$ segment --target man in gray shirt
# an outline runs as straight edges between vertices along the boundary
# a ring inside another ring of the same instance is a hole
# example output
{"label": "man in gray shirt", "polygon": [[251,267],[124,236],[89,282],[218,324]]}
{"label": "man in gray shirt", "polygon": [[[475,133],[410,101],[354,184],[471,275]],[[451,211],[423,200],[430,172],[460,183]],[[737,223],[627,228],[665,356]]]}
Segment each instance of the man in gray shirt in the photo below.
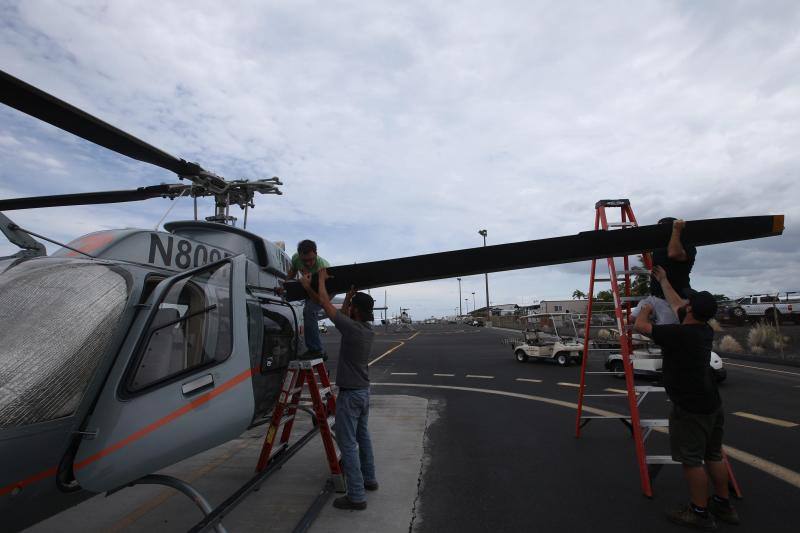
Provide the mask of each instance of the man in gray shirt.
{"label": "man in gray shirt", "polygon": [[342,335],[336,374],[336,383],[339,389],[336,405],[336,439],[342,454],[342,460],[347,487],[347,495],[334,499],[333,506],[341,509],[364,510],[367,504],[365,490],[378,490],[372,445],[368,429],[369,399],[369,388],[368,363],[374,337],[372,326],[374,301],[368,294],[357,292],[351,287],[339,311],[332,304],[324,282],[328,277],[326,270],[320,270],[318,292],[310,288],[311,274],[302,275],[300,281],[312,297],[316,299]]}

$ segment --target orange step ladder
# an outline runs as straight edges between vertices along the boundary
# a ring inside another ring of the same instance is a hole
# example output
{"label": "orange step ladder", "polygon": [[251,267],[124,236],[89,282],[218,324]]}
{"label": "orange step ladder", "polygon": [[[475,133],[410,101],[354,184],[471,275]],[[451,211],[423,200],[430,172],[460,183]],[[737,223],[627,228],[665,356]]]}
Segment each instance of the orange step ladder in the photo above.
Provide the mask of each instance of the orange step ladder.
{"label": "orange step ladder", "polygon": [[[655,419],[641,420],[638,408],[650,392],[664,392],[664,387],[635,385],[631,357],[633,343],[632,332],[631,302],[644,298],[631,295],[631,276],[648,274],[652,269],[652,260],[648,252],[641,251],[645,269],[631,269],[629,256],[623,256],[623,270],[618,272],[614,257],[606,258],[608,269],[608,277],[597,277],[597,259],[592,260],[590,275],[589,297],[584,334],[584,341],[575,431],[576,438],[580,437],[581,429],[592,420],[620,420],[629,428],[633,437],[642,493],[652,498],[652,480],[664,464],[678,464],[668,455],[646,455],[645,442],[655,428],[668,427],[668,419]],[[618,374],[613,371],[586,371],[589,354],[590,331],[593,311],[595,281],[611,283],[617,329],[619,333],[620,353],[623,365],[626,388],[626,394],[586,394],[586,374]],[[595,230],[611,231],[638,226],[629,199],[599,200],[595,206]],[[606,416],[588,416],[583,414],[584,398],[596,396],[611,397],[626,397],[630,415],[626,417]],[[723,453],[723,460],[728,471],[732,493],[741,499],[742,495],[727,458]],[[608,208],[620,208],[620,221],[609,222],[606,212]],[[624,280],[625,294],[621,296],[619,284]]]}
{"label": "orange step ladder", "polygon": [[[301,402],[304,385],[308,389],[313,410],[315,424],[319,429],[332,478],[334,489],[338,492],[345,492],[345,482],[340,463],[340,457],[330,428],[335,416],[336,402],[324,362],[321,358],[310,360],[298,360],[290,362],[283,380],[281,391],[273,411],[271,420],[257,465],[256,471],[261,472],[269,465],[271,460],[287,449],[295,418]],[[276,435],[282,427],[282,431],[276,447]]]}

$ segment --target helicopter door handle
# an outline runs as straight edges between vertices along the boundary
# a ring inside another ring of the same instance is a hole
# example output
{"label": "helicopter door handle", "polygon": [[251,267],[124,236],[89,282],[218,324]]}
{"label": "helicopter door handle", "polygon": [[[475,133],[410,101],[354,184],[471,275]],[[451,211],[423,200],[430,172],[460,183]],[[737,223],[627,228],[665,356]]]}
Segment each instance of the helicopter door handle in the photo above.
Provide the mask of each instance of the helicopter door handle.
{"label": "helicopter door handle", "polygon": [[192,394],[208,388],[213,388],[214,384],[214,380],[212,374],[208,374],[193,380],[182,385],[182,394],[187,395]]}

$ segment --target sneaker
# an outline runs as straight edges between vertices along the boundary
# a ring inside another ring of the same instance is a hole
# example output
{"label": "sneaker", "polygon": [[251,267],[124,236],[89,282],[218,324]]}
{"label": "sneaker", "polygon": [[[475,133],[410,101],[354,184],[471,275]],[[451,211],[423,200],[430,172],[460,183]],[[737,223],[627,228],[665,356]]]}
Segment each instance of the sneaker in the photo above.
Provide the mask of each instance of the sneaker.
{"label": "sneaker", "polygon": [[333,501],[333,506],[339,509],[356,510],[362,510],[366,509],[367,505],[367,501],[359,502],[355,502],[351,500],[346,495],[341,497],[337,498]]}
{"label": "sneaker", "polygon": [[714,515],[715,518],[726,523],[736,525],[740,524],[740,521],[737,510],[730,504],[726,505],[717,501],[713,497],[708,500],[708,509],[710,513]]}
{"label": "sneaker", "polygon": [[692,509],[690,504],[686,504],[676,509],[667,512],[667,518],[674,523],[680,525],[708,531],[717,531],[717,525],[712,514],[709,512],[705,517],[696,512]]}
{"label": "sneaker", "polygon": [[378,490],[379,486],[378,482],[376,481],[365,481],[364,484],[364,488],[369,491],[374,491]]}

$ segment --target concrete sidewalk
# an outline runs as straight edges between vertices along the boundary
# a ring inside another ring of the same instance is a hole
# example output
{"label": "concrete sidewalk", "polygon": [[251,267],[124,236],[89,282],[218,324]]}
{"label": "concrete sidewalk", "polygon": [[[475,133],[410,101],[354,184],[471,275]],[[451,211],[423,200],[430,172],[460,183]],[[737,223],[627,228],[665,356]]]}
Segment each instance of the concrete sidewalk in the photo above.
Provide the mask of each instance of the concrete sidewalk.
{"label": "concrete sidewalk", "polygon": [[[422,459],[428,399],[409,396],[372,395],[371,399],[370,428],[375,450],[379,491],[368,493],[367,511],[342,511],[331,507],[332,496],[310,529],[313,533],[358,532],[407,532],[411,523]],[[123,531],[152,533],[186,531],[203,518],[199,509],[184,496],[161,486],[143,485],[124,489],[108,497],[100,495],[26,530],[30,532],[75,532]],[[291,533],[330,477],[320,437],[315,437],[264,484],[259,491],[252,493],[222,522],[229,532],[269,531]],[[177,477],[192,484],[215,507],[252,476],[267,426],[263,426],[247,432],[235,440],[186,460],[160,472]],[[310,417],[300,417],[293,433],[293,441],[311,427]]]}

